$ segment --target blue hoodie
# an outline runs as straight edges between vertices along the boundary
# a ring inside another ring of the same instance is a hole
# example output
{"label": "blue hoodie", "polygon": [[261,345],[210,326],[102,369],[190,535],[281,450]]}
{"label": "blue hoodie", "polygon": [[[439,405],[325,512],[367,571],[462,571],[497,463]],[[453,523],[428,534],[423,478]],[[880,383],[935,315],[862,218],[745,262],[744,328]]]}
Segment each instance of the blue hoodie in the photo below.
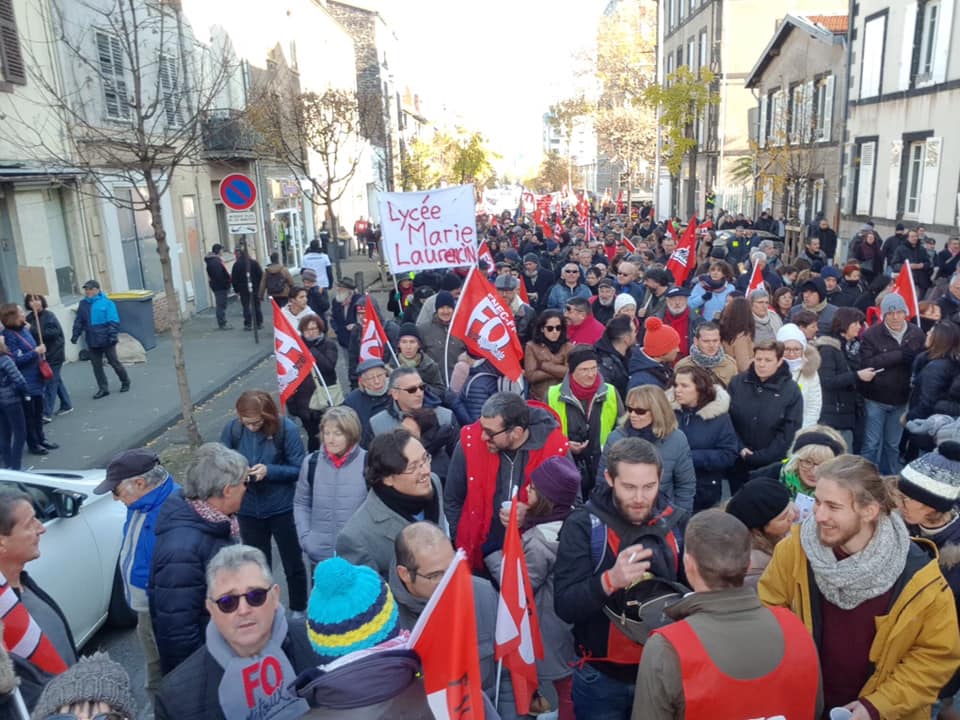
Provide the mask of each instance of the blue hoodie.
{"label": "blue hoodie", "polygon": [[79,303],[72,331],[71,341],[75,344],[81,333],[85,333],[85,340],[88,348],[97,349],[107,348],[116,344],[119,332],[119,316],[115,304],[101,292],[94,296],[85,298]]}

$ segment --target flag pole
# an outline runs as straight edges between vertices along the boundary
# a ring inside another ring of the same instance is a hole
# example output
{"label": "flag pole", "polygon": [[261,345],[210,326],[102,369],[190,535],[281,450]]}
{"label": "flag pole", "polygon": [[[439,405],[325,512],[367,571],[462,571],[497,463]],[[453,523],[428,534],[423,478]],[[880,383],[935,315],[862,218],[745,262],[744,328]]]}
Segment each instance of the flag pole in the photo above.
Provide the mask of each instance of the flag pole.
{"label": "flag pole", "polygon": [[[457,313],[460,308],[459,297],[454,307],[454,311],[448,326],[444,347],[444,369],[447,387],[449,388],[450,377],[449,368],[449,343],[451,331],[454,325]],[[465,289],[467,287],[477,266],[473,264],[469,270],[467,276],[464,281],[463,286]]]}
{"label": "flag pole", "polygon": [[500,690],[503,666],[503,658],[497,662],[496,686],[495,690],[494,707],[499,714],[499,708]]}
{"label": "flag pole", "polygon": [[323,387],[328,399],[329,406],[333,406],[332,396],[330,394],[329,389],[321,374],[317,371],[315,365],[311,370],[312,375],[314,376],[315,382],[319,379],[319,382]]}

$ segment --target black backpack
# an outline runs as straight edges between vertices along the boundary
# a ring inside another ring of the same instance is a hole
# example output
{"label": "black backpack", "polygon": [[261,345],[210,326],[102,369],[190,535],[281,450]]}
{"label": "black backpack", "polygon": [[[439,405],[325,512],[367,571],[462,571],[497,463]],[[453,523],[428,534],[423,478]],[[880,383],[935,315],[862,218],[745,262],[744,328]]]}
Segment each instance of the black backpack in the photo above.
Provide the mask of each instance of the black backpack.
{"label": "black backpack", "polygon": [[267,271],[266,288],[269,294],[272,296],[282,295],[287,287],[287,282],[282,272],[271,272]]}

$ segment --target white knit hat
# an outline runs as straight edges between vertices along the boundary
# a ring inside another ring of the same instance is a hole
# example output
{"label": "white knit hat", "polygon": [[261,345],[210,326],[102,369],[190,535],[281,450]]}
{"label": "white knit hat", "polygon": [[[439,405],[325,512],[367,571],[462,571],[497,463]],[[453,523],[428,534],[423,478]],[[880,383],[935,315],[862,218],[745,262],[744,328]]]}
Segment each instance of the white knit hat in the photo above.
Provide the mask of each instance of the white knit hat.
{"label": "white knit hat", "polygon": [[637,302],[633,296],[627,293],[621,293],[616,296],[614,303],[614,311],[618,312],[623,308],[629,305],[637,306]]}
{"label": "white knit hat", "polygon": [[794,341],[799,342],[805,349],[808,343],[806,336],[800,328],[795,323],[789,323],[782,326],[776,333],[776,341],[783,343],[790,341]]}

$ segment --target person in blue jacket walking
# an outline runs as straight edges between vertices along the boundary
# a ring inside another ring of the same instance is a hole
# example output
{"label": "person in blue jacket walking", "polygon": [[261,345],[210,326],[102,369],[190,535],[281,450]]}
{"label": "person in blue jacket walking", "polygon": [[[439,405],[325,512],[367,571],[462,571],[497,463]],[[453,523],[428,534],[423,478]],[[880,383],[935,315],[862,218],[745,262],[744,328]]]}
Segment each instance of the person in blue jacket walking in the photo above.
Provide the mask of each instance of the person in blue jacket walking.
{"label": "person in blue jacket walking", "polygon": [[297,480],[306,453],[297,425],[286,416],[281,416],[272,397],[262,389],[243,392],[235,404],[237,417],[227,423],[222,432],[220,442],[244,456],[250,465],[247,488],[238,517],[242,542],[261,549],[269,560],[271,556],[271,537],[276,541],[288,584],[290,611],[304,612],[307,599],[307,579],[293,514],[293,502]]}
{"label": "person in blue jacket walking", "polygon": [[79,303],[70,341],[75,345],[81,334],[84,334],[87,349],[99,390],[93,397],[98,399],[109,395],[108,383],[103,367],[104,356],[121,382],[120,392],[127,392],[130,388],[130,379],[125,369],[118,359],[116,349],[119,332],[119,317],[116,306],[106,295],[101,292],[100,285],[96,280],[89,280],[82,286],[86,297]]}
{"label": "person in blue jacket walking", "polygon": [[156,697],[163,675],[150,615],[147,591],[156,537],[154,531],[161,505],[179,486],[161,463],[156,453],[146,447],[122,451],[112,459],[107,467],[105,478],[94,490],[94,494],[112,493],[114,499],[123,503],[128,508],[123,531],[123,539],[118,562],[127,604],[137,615],[137,634],[146,664],[146,689],[151,701]]}

